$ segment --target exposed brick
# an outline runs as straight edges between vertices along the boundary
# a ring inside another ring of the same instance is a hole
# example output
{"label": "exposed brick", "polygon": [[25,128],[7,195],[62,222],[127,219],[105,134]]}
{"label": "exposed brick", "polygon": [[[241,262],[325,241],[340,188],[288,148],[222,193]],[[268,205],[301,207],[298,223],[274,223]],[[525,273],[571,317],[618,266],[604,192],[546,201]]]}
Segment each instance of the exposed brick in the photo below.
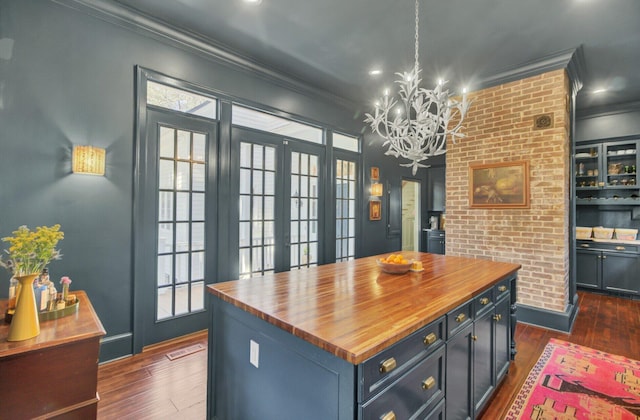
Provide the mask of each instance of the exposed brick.
{"label": "exposed brick", "polygon": [[[570,121],[565,104],[569,89],[569,82],[564,70],[558,70],[476,92],[468,95],[474,101],[464,123],[466,137],[454,144],[450,140],[447,146],[447,237],[446,254],[507,261],[521,264],[518,285],[518,302],[531,306],[556,311],[564,311],[568,303],[568,283],[569,179],[569,131]],[[497,163],[527,159],[530,166],[530,209],[469,209],[469,164]],[[533,130],[533,116],[546,113],[553,115],[553,127],[543,130]]]}

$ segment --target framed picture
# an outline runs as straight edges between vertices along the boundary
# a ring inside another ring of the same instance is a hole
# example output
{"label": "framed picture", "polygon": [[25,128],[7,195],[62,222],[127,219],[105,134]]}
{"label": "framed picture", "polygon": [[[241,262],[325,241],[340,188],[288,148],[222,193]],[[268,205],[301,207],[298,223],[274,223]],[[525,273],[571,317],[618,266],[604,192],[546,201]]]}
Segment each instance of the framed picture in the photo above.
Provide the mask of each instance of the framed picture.
{"label": "framed picture", "polygon": [[376,181],[379,180],[379,168],[377,167],[371,167],[371,172],[370,177],[372,181]]}
{"label": "framed picture", "polygon": [[529,173],[529,161],[514,161],[489,164],[469,165],[469,202],[471,208],[530,208]]}
{"label": "framed picture", "polygon": [[369,219],[372,220],[381,220],[381,201],[377,200],[372,200],[370,201],[369,202]]}

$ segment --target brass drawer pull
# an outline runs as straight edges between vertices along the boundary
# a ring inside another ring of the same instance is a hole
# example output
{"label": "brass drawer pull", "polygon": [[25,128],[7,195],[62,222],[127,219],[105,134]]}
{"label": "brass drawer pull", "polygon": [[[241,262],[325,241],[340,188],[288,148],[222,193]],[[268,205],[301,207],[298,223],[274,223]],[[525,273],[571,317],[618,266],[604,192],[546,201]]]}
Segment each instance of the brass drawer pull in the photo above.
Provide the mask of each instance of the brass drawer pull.
{"label": "brass drawer pull", "polygon": [[472,341],[477,341],[478,337],[476,335],[472,335],[471,337]]}
{"label": "brass drawer pull", "polygon": [[455,318],[456,322],[460,323],[461,322],[465,320],[466,319],[466,315],[463,313],[460,314]]}
{"label": "brass drawer pull", "polygon": [[424,390],[428,390],[434,387],[436,383],[435,379],[431,376],[423,381],[422,384],[422,389]]}
{"label": "brass drawer pull", "polygon": [[394,412],[392,411],[386,413],[380,417],[380,420],[396,420],[396,416]]}
{"label": "brass drawer pull", "polygon": [[432,332],[425,336],[423,341],[424,345],[430,345],[434,343],[437,339],[437,335]]}
{"label": "brass drawer pull", "polygon": [[490,302],[489,298],[485,297],[484,297],[480,299],[479,302],[482,305],[486,305],[490,303]]}
{"label": "brass drawer pull", "polygon": [[626,248],[623,246],[616,246],[615,249],[617,250],[624,251]]}
{"label": "brass drawer pull", "polygon": [[379,369],[380,373],[387,373],[395,369],[397,366],[395,358],[391,357],[391,358],[385,360],[380,364]]}
{"label": "brass drawer pull", "polygon": [[500,292],[504,292],[507,291],[507,287],[508,286],[502,285],[498,287],[498,291]]}
{"label": "brass drawer pull", "polygon": [[502,317],[501,314],[495,314],[493,317],[494,320],[497,321],[501,321]]}

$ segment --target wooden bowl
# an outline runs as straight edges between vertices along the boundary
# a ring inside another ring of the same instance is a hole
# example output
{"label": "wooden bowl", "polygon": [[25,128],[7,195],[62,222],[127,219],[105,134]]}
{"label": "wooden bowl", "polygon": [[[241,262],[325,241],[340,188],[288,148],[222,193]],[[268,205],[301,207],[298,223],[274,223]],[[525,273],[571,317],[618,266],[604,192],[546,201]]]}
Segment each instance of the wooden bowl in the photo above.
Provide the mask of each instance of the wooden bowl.
{"label": "wooden bowl", "polygon": [[410,261],[406,264],[401,264],[387,263],[377,260],[378,265],[383,272],[391,274],[403,274],[409,271],[412,265],[412,261]]}

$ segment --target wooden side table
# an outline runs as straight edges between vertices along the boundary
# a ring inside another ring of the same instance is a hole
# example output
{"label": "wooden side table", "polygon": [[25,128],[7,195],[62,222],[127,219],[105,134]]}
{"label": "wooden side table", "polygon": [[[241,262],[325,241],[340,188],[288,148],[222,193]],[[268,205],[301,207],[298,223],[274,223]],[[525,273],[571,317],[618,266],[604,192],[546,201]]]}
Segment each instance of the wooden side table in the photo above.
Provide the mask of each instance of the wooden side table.
{"label": "wooden side table", "polygon": [[[40,323],[41,332],[37,337],[19,342],[7,342],[9,326],[0,320],[0,409],[1,417],[15,419],[51,418],[72,419],[95,419],[97,415],[97,405],[99,398],[97,391],[97,380],[100,339],[105,335],[105,331],[88,298],[84,291],[75,291],[79,304],[78,312],[65,317]],[[8,302],[0,300],[0,314],[4,314]]]}

